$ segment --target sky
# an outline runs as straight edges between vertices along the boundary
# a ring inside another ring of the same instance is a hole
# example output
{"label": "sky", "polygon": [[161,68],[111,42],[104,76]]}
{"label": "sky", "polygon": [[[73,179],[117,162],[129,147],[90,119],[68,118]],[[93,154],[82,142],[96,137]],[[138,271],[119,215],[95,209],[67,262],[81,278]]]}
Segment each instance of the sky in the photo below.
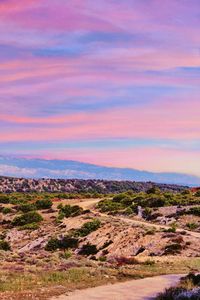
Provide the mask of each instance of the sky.
{"label": "sky", "polygon": [[69,159],[109,166],[137,168],[141,170],[182,172],[200,176],[200,0],[194,0],[70,0],[0,0],[0,154],[53,159]]}

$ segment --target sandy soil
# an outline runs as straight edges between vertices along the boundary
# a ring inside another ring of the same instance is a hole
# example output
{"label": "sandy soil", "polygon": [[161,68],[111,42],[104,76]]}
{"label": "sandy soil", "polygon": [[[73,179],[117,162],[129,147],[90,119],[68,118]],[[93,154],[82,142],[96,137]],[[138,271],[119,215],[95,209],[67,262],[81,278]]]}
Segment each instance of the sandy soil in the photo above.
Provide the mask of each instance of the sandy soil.
{"label": "sandy soil", "polygon": [[142,300],[153,299],[156,295],[164,290],[164,289],[174,285],[177,283],[182,275],[166,275],[164,276],[159,276],[137,280],[127,281],[129,282],[120,283],[92,288],[87,289],[73,292],[73,293],[51,298],[51,300],[82,300],[84,299],[91,300]]}

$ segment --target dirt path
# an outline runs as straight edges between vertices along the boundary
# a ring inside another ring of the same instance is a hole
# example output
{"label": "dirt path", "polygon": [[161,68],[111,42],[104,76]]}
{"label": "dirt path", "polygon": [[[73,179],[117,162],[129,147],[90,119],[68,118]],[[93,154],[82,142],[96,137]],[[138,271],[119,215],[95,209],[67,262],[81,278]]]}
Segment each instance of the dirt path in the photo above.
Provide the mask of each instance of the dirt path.
{"label": "dirt path", "polygon": [[[86,201],[82,200],[83,201],[76,203],[79,205],[84,209],[89,209],[100,216],[104,217],[108,217],[113,219],[120,220],[129,224],[134,225],[143,226],[152,228],[153,227],[156,229],[160,230],[165,229],[167,230],[171,228],[170,226],[164,225],[155,224],[144,221],[143,220],[135,219],[134,220],[126,217],[120,216],[111,216],[104,213],[101,213],[97,211],[94,209],[94,205],[98,203],[101,199],[91,199]],[[188,235],[198,238],[200,238],[200,233],[187,230],[184,229],[184,230]],[[175,231],[180,232],[184,231],[183,230],[183,229],[178,229]]]}
{"label": "dirt path", "polygon": [[182,275],[165,275],[163,276],[159,276],[137,280],[133,280],[126,282],[103,286],[76,291],[68,294],[57,297],[50,298],[52,300],[111,300],[142,300],[153,299],[156,295],[164,290],[164,289],[174,285],[177,283]]}

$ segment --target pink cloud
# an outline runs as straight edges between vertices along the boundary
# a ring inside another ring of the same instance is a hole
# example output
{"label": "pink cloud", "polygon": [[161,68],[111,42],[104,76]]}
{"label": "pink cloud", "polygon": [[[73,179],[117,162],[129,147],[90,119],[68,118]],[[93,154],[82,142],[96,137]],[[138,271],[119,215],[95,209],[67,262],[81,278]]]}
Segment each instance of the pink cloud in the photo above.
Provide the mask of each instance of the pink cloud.
{"label": "pink cloud", "polygon": [[[87,113],[45,118],[39,118],[17,117],[2,116],[3,121],[9,121],[19,123],[35,124],[28,129],[24,127],[18,129],[16,128],[11,131],[4,130],[0,137],[2,141],[42,141],[87,139],[108,138],[148,138],[183,139],[189,140],[192,139],[198,139],[200,135],[200,121],[199,117],[200,111],[200,104],[199,100],[174,102],[172,98],[162,103],[156,103],[143,107],[136,107],[121,109],[116,109],[98,112]],[[57,125],[52,128],[51,124]]]}

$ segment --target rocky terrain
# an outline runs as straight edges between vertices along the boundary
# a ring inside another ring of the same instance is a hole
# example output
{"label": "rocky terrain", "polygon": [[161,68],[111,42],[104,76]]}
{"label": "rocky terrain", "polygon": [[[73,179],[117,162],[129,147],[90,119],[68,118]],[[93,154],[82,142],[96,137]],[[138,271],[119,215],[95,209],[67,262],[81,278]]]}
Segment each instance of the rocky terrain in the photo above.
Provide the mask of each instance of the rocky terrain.
{"label": "rocky terrain", "polygon": [[155,186],[159,188],[163,191],[172,191],[179,192],[187,188],[186,186],[182,186],[170,184],[161,184],[149,182],[122,181],[93,180],[69,179],[32,179],[16,178],[0,176],[0,192],[6,193],[19,192],[56,192],[79,193],[85,193],[89,192],[106,194],[111,193],[117,193],[124,192],[128,190],[132,190],[136,192],[146,191],[152,187]]}
{"label": "rocky terrain", "polygon": [[134,192],[129,189],[127,192],[115,194],[97,195],[92,199],[93,194],[84,194],[84,198],[77,194],[75,198],[71,198],[73,194],[35,193],[0,193],[0,299],[7,299],[47,299],[53,295],[58,295],[71,289],[94,286],[108,282],[113,282],[125,279],[171,273],[183,273],[200,270],[200,255],[199,251],[200,231],[200,194],[199,190],[192,191],[183,189],[179,192],[166,190],[162,191],[156,186],[149,184],[149,188],[144,192]]}

